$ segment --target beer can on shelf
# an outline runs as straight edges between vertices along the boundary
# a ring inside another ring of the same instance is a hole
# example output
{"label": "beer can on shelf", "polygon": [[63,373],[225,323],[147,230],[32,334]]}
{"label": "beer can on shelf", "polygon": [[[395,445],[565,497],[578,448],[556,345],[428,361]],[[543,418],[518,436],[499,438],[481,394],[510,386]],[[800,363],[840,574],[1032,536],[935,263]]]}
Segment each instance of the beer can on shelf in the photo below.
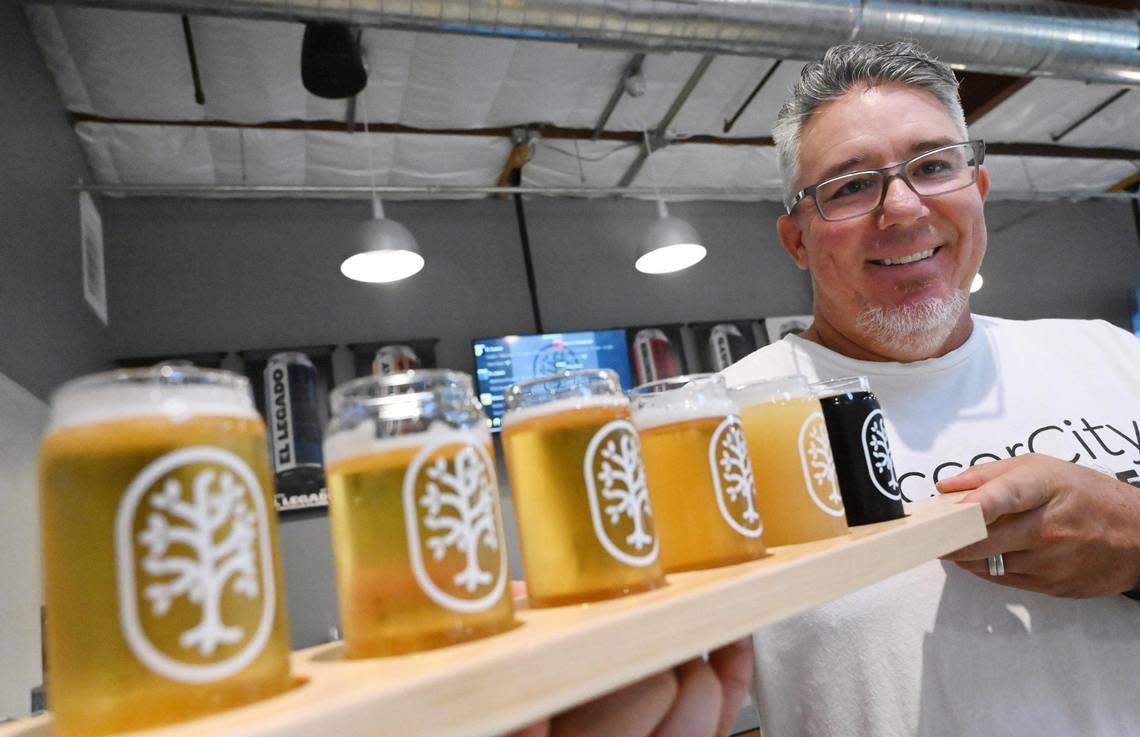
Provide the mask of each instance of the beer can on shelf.
{"label": "beer can on shelf", "polygon": [[729,323],[716,324],[711,330],[709,338],[709,345],[713,371],[720,372],[727,368],[745,356],[750,351],[750,347],[741,331],[736,325]]}
{"label": "beer can on shelf", "polygon": [[633,344],[635,369],[638,385],[676,376],[681,373],[679,360],[672,342],[665,332],[659,329],[651,328],[640,330],[636,333]]}
{"label": "beer can on shelf", "polygon": [[319,413],[317,373],[312,363],[305,354],[297,352],[286,352],[272,355],[264,371],[266,414],[278,507],[289,507],[291,499],[310,497],[321,493],[325,485],[322,452],[322,434]]}
{"label": "beer can on shelf", "polygon": [[402,344],[385,345],[376,351],[373,362],[373,374],[381,376],[401,373],[405,371],[421,368],[421,361],[412,347]]}

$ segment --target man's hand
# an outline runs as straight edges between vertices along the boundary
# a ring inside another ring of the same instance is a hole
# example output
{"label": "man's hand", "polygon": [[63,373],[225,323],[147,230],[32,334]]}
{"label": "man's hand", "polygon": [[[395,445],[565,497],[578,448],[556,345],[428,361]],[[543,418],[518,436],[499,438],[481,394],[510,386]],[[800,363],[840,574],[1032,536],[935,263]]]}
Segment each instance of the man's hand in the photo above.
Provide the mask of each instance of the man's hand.
{"label": "man's hand", "polygon": [[740,709],[752,675],[753,653],[751,638],[745,638],[710,653],[707,661],[697,659],[660,673],[514,733],[509,737],[726,737]]}
{"label": "man's hand", "polygon": [[[1057,596],[1092,597],[1116,594],[1135,588],[1140,580],[1140,490],[1097,471],[1043,455],[1032,454],[976,466],[936,485],[941,493],[972,490],[961,501],[980,503],[988,529],[988,538],[943,557],[967,570],[996,583]],[[1002,553],[1006,575],[999,577],[988,576],[986,557]]]}

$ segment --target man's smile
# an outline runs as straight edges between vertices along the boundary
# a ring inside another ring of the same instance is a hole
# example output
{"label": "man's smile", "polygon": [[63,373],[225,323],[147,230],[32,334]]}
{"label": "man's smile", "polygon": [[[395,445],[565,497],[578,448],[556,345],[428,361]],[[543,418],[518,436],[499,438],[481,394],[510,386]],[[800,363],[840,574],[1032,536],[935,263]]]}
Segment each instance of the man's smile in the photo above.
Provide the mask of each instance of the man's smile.
{"label": "man's smile", "polygon": [[897,257],[875,260],[870,260],[871,263],[881,266],[896,266],[914,263],[922,261],[932,257],[941,250],[941,246],[933,248],[919,251],[906,255]]}

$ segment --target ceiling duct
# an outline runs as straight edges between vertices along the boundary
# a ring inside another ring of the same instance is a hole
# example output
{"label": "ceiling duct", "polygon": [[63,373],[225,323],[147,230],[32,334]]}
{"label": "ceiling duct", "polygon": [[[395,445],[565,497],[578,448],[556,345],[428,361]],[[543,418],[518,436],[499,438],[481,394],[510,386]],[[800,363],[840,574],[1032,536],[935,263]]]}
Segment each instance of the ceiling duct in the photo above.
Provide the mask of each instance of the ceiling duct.
{"label": "ceiling duct", "polygon": [[45,2],[167,12],[330,23],[620,46],[648,51],[669,50],[806,59],[818,57],[829,45],[850,40],[881,41],[911,38],[951,65],[964,69],[1017,76],[1043,76],[1140,86],[1140,11],[1123,11],[1059,2],[937,0],[497,0],[134,0],[36,0]]}

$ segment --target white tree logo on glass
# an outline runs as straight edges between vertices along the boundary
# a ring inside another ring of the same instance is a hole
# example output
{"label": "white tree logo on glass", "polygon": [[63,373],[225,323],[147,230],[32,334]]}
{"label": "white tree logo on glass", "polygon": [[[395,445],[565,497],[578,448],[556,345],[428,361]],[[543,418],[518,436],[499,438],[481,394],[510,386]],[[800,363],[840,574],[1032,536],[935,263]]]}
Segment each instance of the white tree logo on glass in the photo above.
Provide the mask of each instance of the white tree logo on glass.
{"label": "white tree logo on glass", "polygon": [[816,505],[827,514],[838,517],[844,516],[845,512],[824,419],[821,412],[814,412],[806,419],[800,431],[799,444],[804,480],[810,496]]}
{"label": "white tree logo on glass", "polygon": [[433,601],[449,609],[466,612],[482,611],[493,605],[503,593],[507,577],[505,556],[502,550],[498,491],[492,463],[484,445],[488,438],[475,432],[444,433],[420,450],[406,472],[403,485],[403,498],[410,559],[418,585]]}
{"label": "white tree logo on glass", "polygon": [[862,433],[864,453],[869,474],[876,488],[886,497],[893,500],[901,500],[901,491],[888,444],[884,416],[881,409],[874,409],[863,422]]}
{"label": "white tree logo on glass", "polygon": [[728,416],[720,424],[711,437],[709,447],[709,462],[715,490],[717,504],[722,516],[734,530],[748,537],[759,537],[764,529],[761,519],[755,507],[756,493],[752,466],[741,422],[737,416]]}
{"label": "white tree logo on glass", "polygon": [[613,420],[598,430],[588,445],[583,464],[593,525],[599,542],[614,558],[629,565],[642,566],[649,565],[657,559],[658,543],[652,523],[652,514],[638,436],[633,425],[628,420]]}
{"label": "white tree logo on glass", "polygon": [[[250,663],[263,648],[272,626],[275,606],[274,585],[266,505],[260,484],[248,465],[235,454],[213,447],[191,447],[169,453],[153,461],[138,474],[125,492],[117,512],[115,529],[121,627],[132,651],[147,666],[161,675],[184,682],[206,682],[232,675]],[[175,630],[177,637],[161,634]]]}

